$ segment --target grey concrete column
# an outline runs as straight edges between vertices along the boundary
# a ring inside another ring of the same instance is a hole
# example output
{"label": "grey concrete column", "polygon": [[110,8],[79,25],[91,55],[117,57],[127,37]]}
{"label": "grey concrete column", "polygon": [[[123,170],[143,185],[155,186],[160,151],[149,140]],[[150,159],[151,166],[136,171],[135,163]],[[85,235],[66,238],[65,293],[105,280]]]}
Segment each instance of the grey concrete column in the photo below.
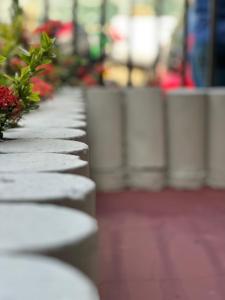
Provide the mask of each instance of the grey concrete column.
{"label": "grey concrete column", "polygon": [[225,129],[225,89],[213,88],[209,90],[209,114],[208,112],[209,120],[209,124],[208,154],[208,171],[207,182],[210,187],[217,188],[225,188],[225,141],[224,137]]}
{"label": "grey concrete column", "polygon": [[61,101],[56,101],[55,99],[53,100],[54,101],[41,103],[39,108],[39,112],[53,112],[51,111],[60,112],[66,112],[78,114],[85,114],[85,112],[86,108],[84,103],[83,102],[79,103],[70,102],[65,104],[63,101],[65,100],[62,97]]}
{"label": "grey concrete column", "polygon": [[16,154],[0,154],[0,173],[19,173],[24,172],[22,173],[39,172],[54,172],[74,174],[85,176],[89,177],[89,170],[88,163],[79,159],[76,155],[72,155],[49,153],[18,153]]}
{"label": "grey concrete column", "polygon": [[128,177],[128,185],[132,188],[142,188],[152,190],[157,190],[163,188],[165,185],[166,157],[165,142],[165,103],[159,88],[129,88],[124,90],[125,97],[126,129],[126,154]]}
{"label": "grey concrete column", "polygon": [[206,152],[206,104],[207,98],[204,90],[190,90],[183,89],[175,91],[169,93],[167,99],[168,139],[168,145],[169,147],[168,152],[169,168],[168,172],[169,180],[169,185],[176,188],[193,189],[198,188],[204,185],[206,172],[206,158],[205,160]]}
{"label": "grey concrete column", "polygon": [[97,279],[97,223],[95,219],[82,212],[66,208],[49,205],[42,206],[38,205],[23,204],[19,205],[8,205],[2,204],[0,207],[0,256],[20,254],[38,254],[56,258],[62,261],[66,262],[79,269],[95,282]]}
{"label": "grey concrete column", "polygon": [[59,91],[59,95],[61,95],[65,96],[65,95],[70,97],[74,97],[75,99],[80,98],[84,97],[83,96],[83,89],[79,87],[75,87],[66,86],[62,87]]}
{"label": "grey concrete column", "polygon": [[48,128],[48,130],[45,130],[37,128],[15,128],[7,130],[4,134],[4,138],[7,140],[31,139],[55,139],[70,140],[82,142],[87,142],[87,138],[86,133],[85,131],[80,129],[62,128]]}
{"label": "grey concrete column", "polygon": [[29,117],[27,116],[22,119],[20,123],[20,126],[28,128],[46,128],[47,131],[47,128],[70,128],[81,129],[86,128],[87,125],[85,121],[81,120],[74,120],[63,118],[58,118],[53,115],[51,115],[48,117],[43,118],[41,115],[34,115],[36,116]]}
{"label": "grey concrete column", "polygon": [[[43,109],[39,109],[32,112],[25,116],[26,121],[27,120],[32,119],[37,117],[40,118],[40,117],[44,119],[51,118],[64,119],[68,120],[81,121],[83,120],[84,122],[86,119],[86,113],[84,112],[79,111],[77,107],[78,112],[74,107],[75,106],[67,106],[60,109],[60,105],[59,107],[54,105],[55,106],[50,107],[41,105],[43,106],[39,106]],[[71,107],[71,111],[70,109]]]}
{"label": "grey concrete column", "polygon": [[0,174],[0,204],[22,204],[26,203],[35,204],[52,204],[77,209],[89,214],[95,218],[95,185],[93,181],[85,177],[74,175],[50,173],[31,173],[27,174],[23,173],[9,174],[5,173],[4,175]]}
{"label": "grey concrete column", "polygon": [[0,258],[0,300],[13,299],[32,300],[51,300],[62,299],[73,300],[77,299],[82,300],[98,300],[100,299],[96,288],[92,282],[84,275],[76,269],[55,259],[32,255],[27,255],[22,257],[17,256]]}
{"label": "grey concrete column", "polygon": [[88,161],[88,146],[84,143],[73,141],[65,141],[58,139],[21,139],[19,140],[8,140],[0,143],[0,154],[3,153],[54,153],[71,154],[79,156],[83,160]]}
{"label": "grey concrete column", "polygon": [[91,88],[86,90],[87,102],[88,126],[88,133],[90,149],[90,157],[91,175],[97,184],[97,188],[104,190],[108,190],[121,189],[124,185],[124,168],[123,145],[123,124],[122,101],[121,89],[113,88],[97,87],[95,88]]}

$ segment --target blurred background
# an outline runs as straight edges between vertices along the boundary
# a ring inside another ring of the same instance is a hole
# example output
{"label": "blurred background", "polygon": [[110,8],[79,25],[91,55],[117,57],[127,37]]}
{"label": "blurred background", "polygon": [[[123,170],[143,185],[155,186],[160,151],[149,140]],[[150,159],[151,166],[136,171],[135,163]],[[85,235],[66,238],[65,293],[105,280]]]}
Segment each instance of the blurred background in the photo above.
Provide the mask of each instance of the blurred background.
{"label": "blurred background", "polygon": [[[79,55],[87,58],[92,61],[99,62],[104,65],[104,83],[123,85],[131,84],[137,86],[148,85],[165,84],[171,74],[167,74],[168,68],[178,70],[180,66],[182,57],[182,48],[184,11],[185,5],[184,0],[129,0],[125,1],[115,0],[81,0],[77,1],[69,0],[64,1],[56,0],[21,0],[19,4],[23,7],[26,18],[26,29],[32,32],[36,27],[48,19],[62,21],[64,25],[58,33],[59,43],[64,45],[63,49],[68,53],[72,50],[69,44],[71,45],[73,36],[71,22],[74,17],[77,24],[77,29],[76,47]],[[1,21],[4,22],[10,21],[10,0],[0,1]]]}

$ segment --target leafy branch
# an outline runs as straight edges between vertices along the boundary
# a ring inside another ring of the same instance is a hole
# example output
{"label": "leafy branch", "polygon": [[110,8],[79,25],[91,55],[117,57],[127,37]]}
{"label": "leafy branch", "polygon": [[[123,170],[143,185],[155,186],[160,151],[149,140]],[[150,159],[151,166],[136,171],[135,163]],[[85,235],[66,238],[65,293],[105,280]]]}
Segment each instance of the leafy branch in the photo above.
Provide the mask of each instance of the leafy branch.
{"label": "leafy branch", "polygon": [[[24,109],[26,112],[37,107],[37,103],[40,101],[40,97],[38,93],[33,92],[31,81],[32,77],[33,77],[44,70],[38,68],[40,65],[50,63],[55,56],[54,49],[55,40],[48,37],[47,33],[42,33],[39,47],[31,47],[29,51],[21,48],[19,55],[21,59],[26,65],[25,67],[21,68],[21,70],[13,76],[5,74],[0,74],[0,85],[10,86],[13,90],[15,94],[22,102]],[[4,63],[5,58],[2,56],[0,56],[0,62]]]}

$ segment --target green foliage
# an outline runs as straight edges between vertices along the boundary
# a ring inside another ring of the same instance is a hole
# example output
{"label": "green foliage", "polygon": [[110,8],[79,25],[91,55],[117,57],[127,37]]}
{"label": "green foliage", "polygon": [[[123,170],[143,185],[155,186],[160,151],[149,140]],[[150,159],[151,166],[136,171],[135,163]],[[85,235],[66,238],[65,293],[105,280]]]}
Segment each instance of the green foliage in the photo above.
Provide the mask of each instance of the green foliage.
{"label": "green foliage", "polygon": [[19,5],[19,1],[17,0],[13,0],[11,8],[11,24],[7,24],[1,23],[0,26],[0,38],[2,46],[1,47],[1,54],[5,56],[8,59],[12,56],[16,54],[16,49],[19,44],[22,44],[23,36],[23,12]]}
{"label": "green foliage", "polygon": [[[12,76],[7,74],[0,74],[0,84],[10,86],[14,90],[15,94],[22,102],[25,113],[37,107],[37,105],[40,100],[39,94],[33,92],[31,82],[31,78],[37,75],[41,70],[39,69],[37,70],[38,67],[43,64],[50,63],[55,56],[54,49],[55,40],[48,37],[47,33],[42,33],[39,47],[31,47],[29,51],[22,48],[20,48],[20,58],[26,65],[25,67],[21,68],[19,72]],[[0,63],[3,63],[5,59],[3,56],[0,56]]]}
{"label": "green foliage", "polygon": [[[11,13],[11,24],[6,24],[0,23],[0,86],[4,96],[0,99],[3,100],[2,105],[0,108],[0,138],[2,138],[2,133],[4,130],[17,124],[22,115],[27,112],[38,107],[38,102],[40,101],[40,97],[38,93],[33,92],[33,86],[31,82],[32,78],[42,71],[40,68],[41,65],[50,63],[55,56],[55,40],[50,38],[46,33],[42,33],[40,40],[40,45],[35,47],[33,46],[29,47],[28,42],[24,35],[23,16],[23,12],[19,5],[19,0],[12,0]],[[11,68],[11,59],[16,59],[19,64],[16,69]],[[9,106],[11,105],[7,101],[15,101],[15,105]],[[8,98],[5,100],[4,92]],[[7,108],[5,105],[4,100],[6,102]]]}

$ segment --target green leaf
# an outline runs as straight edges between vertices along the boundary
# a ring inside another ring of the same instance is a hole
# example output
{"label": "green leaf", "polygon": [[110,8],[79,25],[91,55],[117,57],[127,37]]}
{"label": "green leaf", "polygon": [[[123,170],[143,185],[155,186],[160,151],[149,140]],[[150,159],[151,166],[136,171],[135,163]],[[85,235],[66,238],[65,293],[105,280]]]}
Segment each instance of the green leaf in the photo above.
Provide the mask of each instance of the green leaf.
{"label": "green leaf", "polygon": [[51,40],[48,35],[44,32],[43,32],[41,36],[41,45],[44,49],[48,49],[51,45],[52,44]]}
{"label": "green leaf", "polygon": [[19,49],[22,53],[24,56],[30,57],[30,52],[25,49],[21,47]]}
{"label": "green leaf", "polygon": [[11,82],[13,82],[13,77],[9,75],[4,73],[5,74],[2,74],[5,78]]}
{"label": "green leaf", "polygon": [[40,95],[37,93],[32,93],[29,97],[32,102],[39,102],[40,100]]}
{"label": "green leaf", "polygon": [[8,84],[8,80],[5,75],[0,73],[0,85],[7,85]]}
{"label": "green leaf", "polygon": [[1,55],[0,56],[0,64],[4,63],[6,61],[6,57],[5,57]]}

